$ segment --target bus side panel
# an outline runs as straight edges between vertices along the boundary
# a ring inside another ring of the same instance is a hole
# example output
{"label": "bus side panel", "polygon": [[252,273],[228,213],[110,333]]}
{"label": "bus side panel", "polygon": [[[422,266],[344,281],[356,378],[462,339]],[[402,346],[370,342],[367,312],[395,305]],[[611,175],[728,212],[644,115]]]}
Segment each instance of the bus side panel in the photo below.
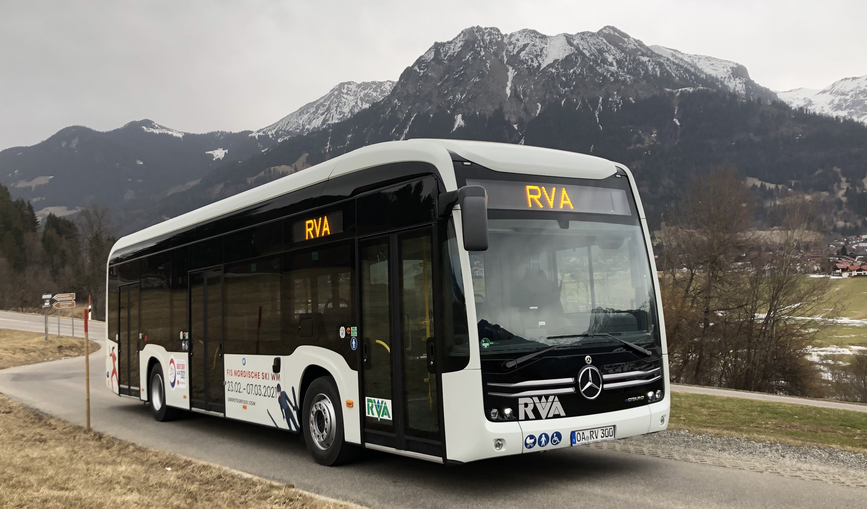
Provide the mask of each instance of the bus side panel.
{"label": "bus side panel", "polygon": [[[225,378],[226,417],[299,432],[304,395],[299,392],[304,371],[310,366],[315,365],[327,370],[335,380],[341,399],[333,403],[341,407],[344,419],[345,439],[351,443],[360,443],[358,391],[358,373],[350,369],[344,358],[333,351],[311,346],[300,346],[292,355],[279,357],[281,361],[280,373],[273,373],[274,356],[228,354],[224,356]],[[352,409],[346,406],[347,399],[353,401]]]}
{"label": "bus side panel", "polygon": [[282,365],[280,373],[274,373],[273,367],[276,356],[233,354],[225,354],[224,358],[225,380],[225,417],[298,432],[300,423],[298,418],[302,401],[298,392],[297,374],[288,368],[287,357],[280,357]]}
{"label": "bus side panel", "polygon": [[118,356],[118,343],[107,339],[105,343],[106,347],[105,368],[106,368],[105,375],[106,384],[109,389],[119,396]]}
{"label": "bus side panel", "polygon": [[153,344],[148,344],[142,350],[140,356],[140,375],[141,399],[146,401],[149,397],[148,389],[150,373],[148,367],[152,359],[156,360],[162,369],[166,402],[170,406],[190,410],[188,376],[189,378],[188,361],[188,352],[167,352],[164,347]]}
{"label": "bus side panel", "polygon": [[[359,398],[358,372],[350,368],[343,356],[333,351],[313,346],[299,346],[292,355],[284,359],[284,372],[295,377],[292,385],[298,391],[304,371],[310,366],[319,366],[329,372],[335,380],[339,394],[340,401],[333,402],[334,406],[339,406],[342,412],[344,425],[344,437],[348,443],[361,444],[361,417],[359,413],[363,406]],[[300,415],[304,395],[298,393],[298,406]],[[351,401],[351,407],[346,403]]]}
{"label": "bus side panel", "polygon": [[[465,369],[461,371],[442,374],[444,421],[446,437],[447,460],[466,462],[497,456],[505,456],[521,453],[523,438],[521,428],[517,421],[496,423],[488,421],[484,414],[484,403],[481,391],[482,384],[480,370]],[[494,450],[494,438],[505,438],[505,447],[499,451]]]}

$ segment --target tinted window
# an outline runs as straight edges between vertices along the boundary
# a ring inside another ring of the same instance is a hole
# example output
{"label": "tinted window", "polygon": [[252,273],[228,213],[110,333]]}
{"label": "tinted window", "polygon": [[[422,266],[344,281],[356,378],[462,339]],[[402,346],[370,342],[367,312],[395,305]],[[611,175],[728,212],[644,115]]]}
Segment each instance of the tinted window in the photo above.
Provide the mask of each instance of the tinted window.
{"label": "tinted window", "polygon": [[109,269],[108,282],[108,302],[107,304],[108,314],[106,318],[107,322],[107,336],[109,340],[117,341],[119,332],[118,325],[118,302],[119,297],[118,288],[118,267],[114,266]]}
{"label": "tinted window", "polygon": [[446,240],[441,243],[442,249],[441,268],[444,336],[445,343],[442,358],[442,372],[458,371],[466,367],[469,361],[469,341],[464,288],[454,225],[450,219],[446,232]]}
{"label": "tinted window", "polygon": [[314,345],[331,349],[343,355],[350,367],[354,369],[357,363],[356,353],[350,349],[349,334],[340,339],[339,328],[356,326],[354,275],[354,254],[351,242],[321,246],[311,250],[298,251],[285,254],[281,293],[282,300],[283,334],[289,346],[289,353],[300,345]]}
{"label": "tinted window", "polygon": [[436,180],[431,176],[387,188],[374,193],[359,197],[357,202],[358,220],[358,234],[365,234],[386,231],[406,226],[433,221],[436,217],[435,210],[435,196],[437,192]]}
{"label": "tinted window", "polygon": [[[171,306],[170,329],[170,337],[180,342],[180,332],[189,331],[188,303],[187,248],[178,248],[172,252]],[[171,349],[174,351],[181,350],[181,346],[177,346]]]}
{"label": "tinted window", "polygon": [[225,352],[229,354],[253,354],[284,355],[288,352],[280,337],[281,317],[280,257],[269,257],[227,266],[224,275],[224,312],[225,334],[224,344]]}
{"label": "tinted window", "polygon": [[141,262],[141,273],[140,313],[141,333],[143,334],[141,347],[144,348],[148,344],[157,344],[171,350],[169,344],[171,312],[171,298],[169,288],[171,276],[171,257],[169,252],[145,257]]}
{"label": "tinted window", "polygon": [[226,236],[224,244],[224,262],[227,263],[261,257],[279,253],[283,250],[282,245],[282,230],[281,223],[277,221],[232,233]]}

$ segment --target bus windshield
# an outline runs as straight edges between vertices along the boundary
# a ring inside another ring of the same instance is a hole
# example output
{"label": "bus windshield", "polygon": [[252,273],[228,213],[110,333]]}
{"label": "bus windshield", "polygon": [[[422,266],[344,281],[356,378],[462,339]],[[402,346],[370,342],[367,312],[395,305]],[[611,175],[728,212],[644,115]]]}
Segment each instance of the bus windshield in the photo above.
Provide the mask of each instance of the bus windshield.
{"label": "bus windshield", "polygon": [[554,219],[490,219],[489,224],[489,250],[470,254],[474,298],[477,312],[481,355],[491,357],[514,358],[545,349],[597,348],[601,345],[628,345],[639,351],[659,346],[652,278],[641,226],[606,222]]}

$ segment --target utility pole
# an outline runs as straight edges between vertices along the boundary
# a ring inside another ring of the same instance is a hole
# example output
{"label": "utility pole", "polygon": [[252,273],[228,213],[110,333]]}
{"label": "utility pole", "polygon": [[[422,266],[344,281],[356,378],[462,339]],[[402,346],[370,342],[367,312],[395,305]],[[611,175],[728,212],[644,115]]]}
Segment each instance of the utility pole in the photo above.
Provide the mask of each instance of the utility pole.
{"label": "utility pole", "polygon": [[86,403],[86,431],[91,432],[90,406],[89,367],[89,346],[88,323],[88,309],[83,309],[84,329],[85,353],[85,381]]}

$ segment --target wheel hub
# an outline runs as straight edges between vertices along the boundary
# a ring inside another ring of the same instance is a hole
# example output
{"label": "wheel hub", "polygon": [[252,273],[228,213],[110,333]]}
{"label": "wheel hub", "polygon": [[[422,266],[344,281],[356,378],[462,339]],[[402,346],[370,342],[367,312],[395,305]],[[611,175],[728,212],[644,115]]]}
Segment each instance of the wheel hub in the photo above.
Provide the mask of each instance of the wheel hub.
{"label": "wheel hub", "polygon": [[330,399],[324,394],[319,394],[315,397],[311,407],[309,417],[309,427],[311,436],[315,445],[322,450],[326,450],[330,448],[333,443],[335,436],[335,414],[333,405]]}

